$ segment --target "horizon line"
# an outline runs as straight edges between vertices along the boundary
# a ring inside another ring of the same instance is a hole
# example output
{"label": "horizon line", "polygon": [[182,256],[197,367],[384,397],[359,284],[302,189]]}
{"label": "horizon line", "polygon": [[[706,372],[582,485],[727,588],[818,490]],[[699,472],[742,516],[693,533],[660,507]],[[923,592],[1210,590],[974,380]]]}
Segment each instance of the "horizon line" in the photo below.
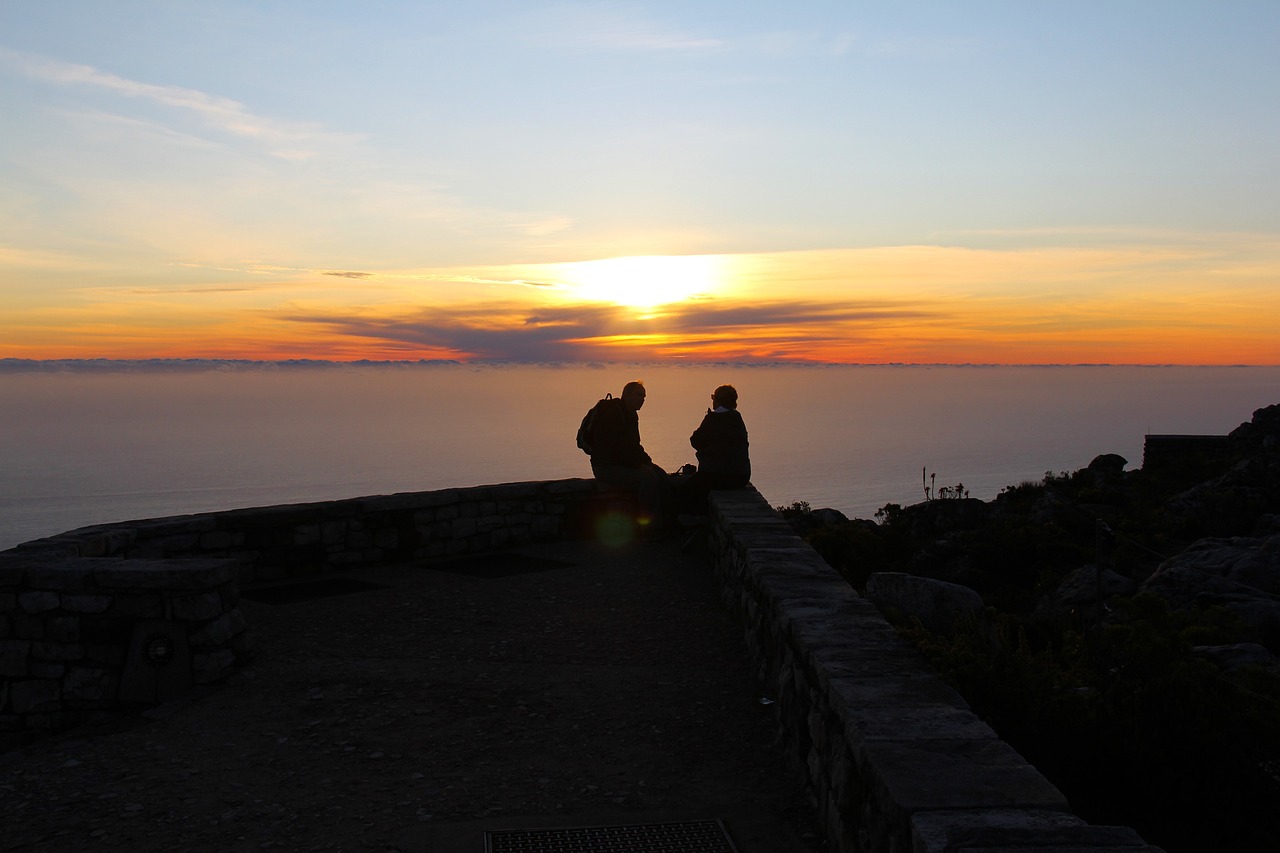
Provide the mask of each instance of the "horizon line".
{"label": "horizon line", "polygon": [[661,367],[825,368],[848,367],[939,368],[1066,368],[1105,367],[1158,368],[1276,368],[1279,364],[1162,362],[1158,363],[1093,362],[832,362],[781,360],[705,360],[554,361],[495,359],[323,359],[307,358],[273,359],[185,357],[148,358],[113,358],[107,357],[38,359],[3,357],[0,361],[0,373],[63,372],[109,371],[113,369],[202,370],[217,368],[295,368],[420,367],[588,367],[592,368]]}

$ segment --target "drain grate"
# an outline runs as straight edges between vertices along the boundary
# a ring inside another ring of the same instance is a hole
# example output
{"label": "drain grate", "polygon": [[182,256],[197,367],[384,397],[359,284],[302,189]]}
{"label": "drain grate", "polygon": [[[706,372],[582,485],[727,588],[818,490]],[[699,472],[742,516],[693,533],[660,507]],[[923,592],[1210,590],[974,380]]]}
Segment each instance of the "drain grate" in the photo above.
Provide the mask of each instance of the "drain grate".
{"label": "drain grate", "polygon": [[738,853],[720,820],[632,825],[512,830],[492,830],[485,833],[485,853]]}
{"label": "drain grate", "polygon": [[242,598],[273,605],[283,605],[368,591],[389,588],[384,585],[362,580],[347,578],[322,578],[307,581],[270,586],[246,590],[241,593]]}
{"label": "drain grate", "polygon": [[427,563],[424,567],[432,570],[464,575],[478,578],[491,579],[567,567],[575,564],[567,561],[517,554],[506,554],[500,553],[460,558],[439,562]]}

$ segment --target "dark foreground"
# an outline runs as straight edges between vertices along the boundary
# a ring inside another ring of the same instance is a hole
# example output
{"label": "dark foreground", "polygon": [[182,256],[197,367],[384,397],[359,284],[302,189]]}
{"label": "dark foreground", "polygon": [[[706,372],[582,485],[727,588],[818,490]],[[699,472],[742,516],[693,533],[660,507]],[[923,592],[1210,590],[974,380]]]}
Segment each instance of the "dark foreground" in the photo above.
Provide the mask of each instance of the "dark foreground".
{"label": "dark foreground", "polygon": [[527,549],[498,561],[392,567],[359,574],[381,588],[275,605],[247,598],[242,605],[258,649],[255,661],[217,688],[148,712],[46,738],[0,753],[0,850],[326,850],[483,851],[486,830],[721,820],[741,853],[804,853],[823,849],[797,776],[774,747],[774,720],[756,685],[735,624],[719,605],[708,565],[670,543],[645,543],[621,552],[579,542]]}

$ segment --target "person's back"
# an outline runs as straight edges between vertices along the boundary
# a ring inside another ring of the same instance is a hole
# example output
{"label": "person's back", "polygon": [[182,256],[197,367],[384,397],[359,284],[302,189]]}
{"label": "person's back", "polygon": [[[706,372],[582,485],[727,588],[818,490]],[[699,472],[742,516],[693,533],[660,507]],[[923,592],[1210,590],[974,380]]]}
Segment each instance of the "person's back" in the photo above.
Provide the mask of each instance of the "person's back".
{"label": "person's back", "polygon": [[750,480],[751,472],[748,435],[744,420],[737,410],[737,392],[733,386],[724,385],[717,388],[712,396],[713,408],[708,410],[701,423],[689,440],[696,451],[699,477],[707,488],[743,488]]}
{"label": "person's back", "polygon": [[648,463],[650,459],[640,441],[638,412],[627,405],[622,397],[602,400],[598,405],[591,432],[591,461],[593,470],[602,465],[629,467],[638,467]]}
{"label": "person's back", "polygon": [[661,519],[667,484],[667,473],[653,462],[640,441],[638,411],[644,404],[646,393],[643,383],[633,380],[625,385],[619,399],[602,401],[592,427],[591,448],[591,468],[596,480],[611,487],[631,492],[636,495],[639,512],[638,523],[648,527]]}

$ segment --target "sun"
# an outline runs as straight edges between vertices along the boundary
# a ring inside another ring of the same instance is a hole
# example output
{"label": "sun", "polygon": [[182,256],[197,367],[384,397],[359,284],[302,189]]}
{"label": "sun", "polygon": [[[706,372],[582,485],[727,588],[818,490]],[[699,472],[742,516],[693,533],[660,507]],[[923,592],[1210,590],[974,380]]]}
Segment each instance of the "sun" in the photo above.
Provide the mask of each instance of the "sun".
{"label": "sun", "polygon": [[564,264],[563,277],[578,296],[587,300],[607,302],[622,306],[645,309],[708,295],[719,289],[723,273],[723,261],[718,255],[693,256],[631,256]]}

